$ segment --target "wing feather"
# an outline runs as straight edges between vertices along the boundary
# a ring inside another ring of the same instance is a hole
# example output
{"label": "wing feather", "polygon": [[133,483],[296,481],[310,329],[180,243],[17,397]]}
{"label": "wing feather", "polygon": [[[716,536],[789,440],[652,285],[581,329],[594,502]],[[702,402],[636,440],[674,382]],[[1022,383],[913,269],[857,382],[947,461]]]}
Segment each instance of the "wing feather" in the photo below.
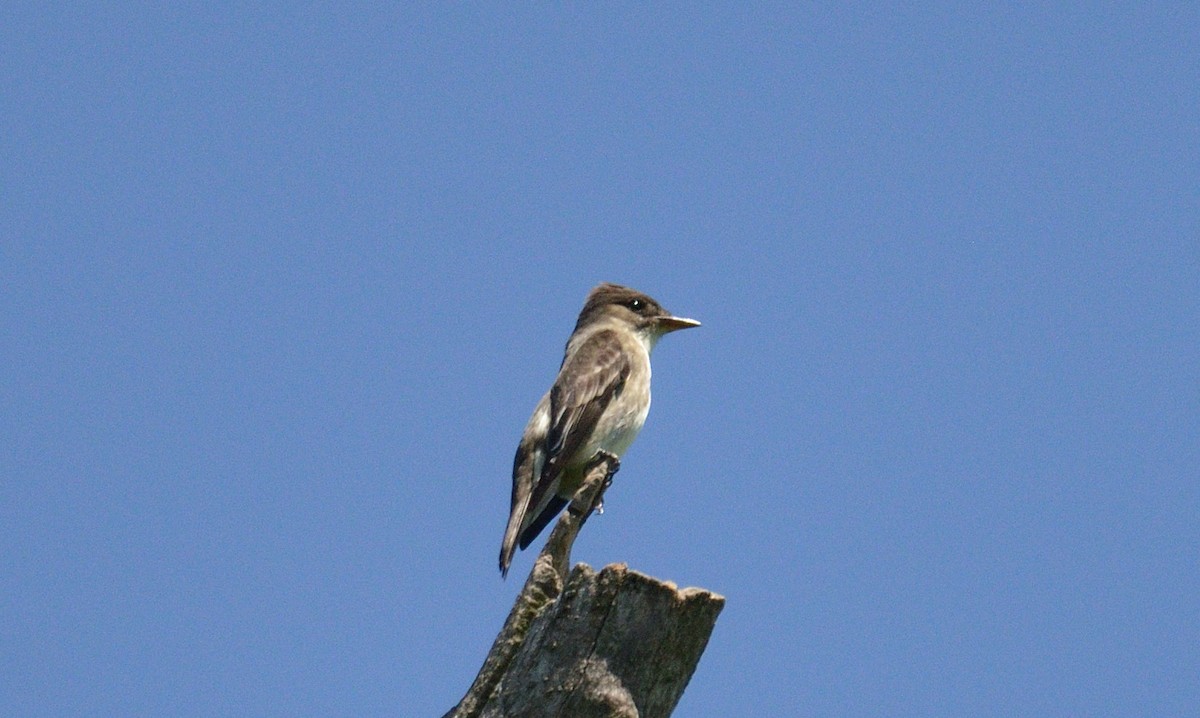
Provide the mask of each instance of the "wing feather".
{"label": "wing feather", "polygon": [[604,330],[596,333],[581,345],[562,368],[551,390],[550,428],[546,438],[547,464],[542,473],[556,471],[555,465],[578,458],[575,455],[589,438],[599,419],[612,400],[620,394],[632,368],[617,333],[611,330]]}
{"label": "wing feather", "polygon": [[[533,489],[523,521],[524,527],[543,526],[553,517],[541,516],[550,508],[565,466],[572,462],[591,458],[575,456],[585,445],[600,418],[613,399],[619,396],[631,371],[631,365],[617,334],[611,330],[603,330],[588,338],[564,363],[550,392],[550,424],[545,441],[545,460],[539,476],[535,476]],[[537,534],[527,535],[522,530],[521,543],[526,545]],[[561,504],[553,512],[561,510]]]}

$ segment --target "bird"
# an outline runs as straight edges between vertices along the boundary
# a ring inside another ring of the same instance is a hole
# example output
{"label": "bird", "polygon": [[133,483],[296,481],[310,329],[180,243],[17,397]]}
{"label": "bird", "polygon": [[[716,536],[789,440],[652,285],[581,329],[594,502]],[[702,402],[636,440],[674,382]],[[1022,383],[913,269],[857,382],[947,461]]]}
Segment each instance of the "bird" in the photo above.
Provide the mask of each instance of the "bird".
{"label": "bird", "polygon": [[700,326],[697,320],[674,316],[649,296],[632,288],[605,282],[590,290],[565,348],[563,360],[551,389],[539,400],[525,428],[514,457],[510,511],[498,559],[501,575],[506,576],[518,545],[523,551],[571,500],[581,484],[589,464],[602,453],[617,459],[629,448],[645,422],[651,404],[651,352],[661,336],[674,331]]}

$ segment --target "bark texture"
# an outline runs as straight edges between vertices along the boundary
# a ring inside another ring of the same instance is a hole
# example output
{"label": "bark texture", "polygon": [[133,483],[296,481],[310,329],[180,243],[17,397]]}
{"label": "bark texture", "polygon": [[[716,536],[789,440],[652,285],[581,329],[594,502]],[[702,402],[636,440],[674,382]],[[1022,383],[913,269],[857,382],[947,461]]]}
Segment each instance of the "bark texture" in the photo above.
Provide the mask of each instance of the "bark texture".
{"label": "bark texture", "polygon": [[614,563],[598,572],[580,563],[567,576],[570,548],[579,529],[599,503],[619,464],[614,457],[599,457],[567,512],[563,514],[537,560],[481,670],[466,696],[444,718],[664,718],[672,712],[696,667],[725,599],[703,589],[681,589]]}

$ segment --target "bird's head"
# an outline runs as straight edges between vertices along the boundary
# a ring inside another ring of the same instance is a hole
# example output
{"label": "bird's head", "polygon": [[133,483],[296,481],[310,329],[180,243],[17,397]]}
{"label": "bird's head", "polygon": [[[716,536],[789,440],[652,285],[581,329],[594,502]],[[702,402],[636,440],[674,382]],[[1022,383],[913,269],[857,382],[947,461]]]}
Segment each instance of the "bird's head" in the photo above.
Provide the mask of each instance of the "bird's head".
{"label": "bird's head", "polygon": [[626,324],[648,338],[652,344],[661,336],[673,331],[700,326],[700,322],[692,319],[674,316],[655,300],[647,295],[634,289],[611,283],[601,283],[590,292],[580,313],[575,331],[594,322],[615,320]]}

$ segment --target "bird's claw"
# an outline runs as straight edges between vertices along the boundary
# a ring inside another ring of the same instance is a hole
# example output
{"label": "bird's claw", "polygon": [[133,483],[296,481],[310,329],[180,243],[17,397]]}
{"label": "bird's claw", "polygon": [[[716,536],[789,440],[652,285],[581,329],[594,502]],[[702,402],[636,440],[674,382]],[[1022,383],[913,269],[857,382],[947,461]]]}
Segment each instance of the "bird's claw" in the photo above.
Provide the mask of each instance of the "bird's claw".
{"label": "bird's claw", "polygon": [[621,462],[617,455],[609,451],[601,450],[595,454],[593,461],[598,464],[603,461],[608,461],[608,467],[606,481],[606,486],[611,484],[612,476],[619,471]]}
{"label": "bird's claw", "polygon": [[607,471],[602,485],[598,493],[594,508],[596,514],[604,514],[604,503],[603,498],[604,492],[613,484],[613,477],[620,468],[620,460],[618,456],[611,452],[601,450],[596,453],[593,459],[593,465],[597,465],[602,462],[607,462]]}

